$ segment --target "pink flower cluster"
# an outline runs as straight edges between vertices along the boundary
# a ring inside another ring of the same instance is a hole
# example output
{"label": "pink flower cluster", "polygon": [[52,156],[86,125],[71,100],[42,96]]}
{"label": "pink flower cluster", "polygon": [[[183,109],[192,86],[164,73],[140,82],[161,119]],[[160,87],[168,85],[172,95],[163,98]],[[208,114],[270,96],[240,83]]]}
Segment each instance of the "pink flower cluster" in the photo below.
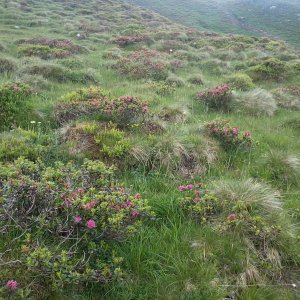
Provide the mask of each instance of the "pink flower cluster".
{"label": "pink flower cluster", "polygon": [[179,191],[184,191],[191,190],[195,187],[194,186],[193,184],[189,184],[187,185],[181,185],[178,187]]}
{"label": "pink flower cluster", "polygon": [[18,288],[18,284],[17,281],[13,280],[9,280],[6,284],[6,288],[12,291],[14,291]]}
{"label": "pink flower cluster", "polygon": [[208,89],[203,92],[197,94],[197,98],[200,100],[207,97],[214,97],[222,95],[224,95],[230,91],[230,89],[229,85],[225,84],[220,86],[219,86]]}

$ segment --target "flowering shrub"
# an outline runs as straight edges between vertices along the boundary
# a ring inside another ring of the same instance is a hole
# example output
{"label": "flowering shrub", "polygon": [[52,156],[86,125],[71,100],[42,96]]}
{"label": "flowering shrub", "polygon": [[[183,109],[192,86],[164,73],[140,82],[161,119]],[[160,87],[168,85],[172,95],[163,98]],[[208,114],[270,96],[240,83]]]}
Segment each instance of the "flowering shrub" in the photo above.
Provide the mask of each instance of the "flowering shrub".
{"label": "flowering shrub", "polygon": [[149,41],[149,37],[145,35],[133,35],[129,36],[121,36],[117,37],[112,41],[120,47],[125,47],[125,46],[141,42],[145,42]]}
{"label": "flowering shrub", "polygon": [[197,94],[196,97],[199,101],[203,102],[209,109],[220,110],[226,111],[229,110],[231,101],[232,99],[232,93],[230,87],[226,84],[219,86],[209,89]]}
{"label": "flowering shrub", "polygon": [[[144,217],[152,214],[146,201],[142,200],[140,194],[132,197],[128,190],[116,183],[114,179],[114,167],[107,167],[100,161],[86,161],[79,167],[72,163],[65,164],[58,162],[52,167],[46,167],[42,162],[34,163],[20,157],[15,163],[5,164],[0,164],[0,226],[5,244],[4,254],[0,258],[3,262],[0,277],[1,282],[18,281],[17,285],[12,282],[8,284],[11,290],[17,287],[23,288],[33,281],[32,289],[60,289],[70,284],[78,284],[96,282],[102,283],[122,275],[120,265],[122,258],[115,257],[107,242],[114,240],[124,240],[138,230]],[[11,238],[16,235],[16,239]]]}
{"label": "flowering shrub", "polygon": [[25,109],[26,102],[32,93],[31,89],[28,85],[21,82],[14,82],[12,83],[5,83],[0,85],[0,108],[1,106],[0,115],[0,127],[7,127],[11,126],[16,116],[20,111]]}
{"label": "flowering shrub", "polygon": [[222,146],[226,150],[249,150],[253,145],[253,140],[249,131],[246,131],[241,135],[240,129],[236,127],[230,127],[228,120],[215,120],[205,124],[205,126],[208,135],[218,140]]}
{"label": "flowering shrub", "polygon": [[68,50],[57,48],[50,48],[49,46],[41,45],[31,45],[27,46],[24,46],[19,49],[19,53],[20,55],[29,56],[36,56],[41,58],[42,59],[62,59],[68,57],[72,55],[72,53]]}
{"label": "flowering shrub", "polygon": [[121,74],[135,79],[140,79],[144,78],[145,79],[164,80],[167,76],[167,65],[161,60],[165,57],[159,52],[154,50],[144,49],[140,49],[142,50],[135,51],[126,57],[120,59],[113,67],[118,70]]}
{"label": "flowering shrub", "polygon": [[[149,110],[147,101],[143,101],[136,97],[130,96],[124,96],[114,99],[110,99],[106,97],[102,97],[103,93],[99,96],[95,95],[96,98],[92,99],[83,93],[83,97],[79,96],[77,101],[73,101],[68,103],[61,103],[55,106],[55,118],[60,124],[83,115],[98,113],[108,120],[113,121],[116,125],[124,126],[128,124],[140,122],[143,117]],[[75,99],[79,95],[71,93],[65,98],[70,99]],[[87,90],[89,94],[93,90]],[[95,90],[97,95],[98,90]]]}

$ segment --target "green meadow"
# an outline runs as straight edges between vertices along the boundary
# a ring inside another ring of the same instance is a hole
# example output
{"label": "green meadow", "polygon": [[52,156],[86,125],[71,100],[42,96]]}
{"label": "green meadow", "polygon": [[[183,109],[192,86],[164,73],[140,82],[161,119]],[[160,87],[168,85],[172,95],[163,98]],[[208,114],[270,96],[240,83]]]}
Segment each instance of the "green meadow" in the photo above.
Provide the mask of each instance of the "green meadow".
{"label": "green meadow", "polygon": [[[0,299],[201,299],[205,300],[234,299],[249,300],[300,299],[300,243],[300,201],[300,52],[294,47],[299,41],[287,32],[279,36],[286,41],[257,36],[240,35],[249,32],[227,30],[209,7],[200,24],[189,11],[189,6],[184,10],[168,1],[152,2],[149,10],[121,0],[60,1],[56,0],[1,0],[0,5],[0,175]],[[276,36],[278,28],[274,26],[270,30]],[[206,29],[223,32],[214,34]],[[189,23],[181,20],[190,16]]]}

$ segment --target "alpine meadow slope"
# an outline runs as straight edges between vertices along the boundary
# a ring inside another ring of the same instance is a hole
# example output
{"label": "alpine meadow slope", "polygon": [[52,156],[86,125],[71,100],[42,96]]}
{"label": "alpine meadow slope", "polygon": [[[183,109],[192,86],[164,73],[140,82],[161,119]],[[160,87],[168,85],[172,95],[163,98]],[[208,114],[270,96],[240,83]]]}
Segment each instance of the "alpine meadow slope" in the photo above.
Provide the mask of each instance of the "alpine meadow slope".
{"label": "alpine meadow slope", "polygon": [[[12,1],[0,0],[0,191],[0,299],[194,299],[213,300],[226,299],[259,300],[300,299],[300,228],[300,117],[300,52],[285,42],[264,37],[218,33],[188,27],[151,11],[121,0],[18,0]],[[203,21],[220,26],[212,20],[218,17],[209,13]]]}

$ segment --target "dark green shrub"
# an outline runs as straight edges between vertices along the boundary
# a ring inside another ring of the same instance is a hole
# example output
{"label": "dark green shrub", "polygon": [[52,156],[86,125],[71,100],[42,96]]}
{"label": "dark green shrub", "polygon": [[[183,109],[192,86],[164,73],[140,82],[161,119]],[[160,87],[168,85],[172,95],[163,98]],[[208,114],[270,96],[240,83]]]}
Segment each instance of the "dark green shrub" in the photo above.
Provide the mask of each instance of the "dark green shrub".
{"label": "dark green shrub", "polygon": [[14,123],[14,119],[18,114],[20,112],[26,110],[26,102],[29,98],[32,92],[30,87],[26,84],[19,82],[15,82],[11,83],[0,84],[0,108],[1,106],[0,115],[0,127],[4,128],[9,127]]}
{"label": "dark green shrub", "polygon": [[[2,237],[5,241],[1,260],[4,264],[1,269],[0,280],[5,283],[13,277],[21,287],[28,287],[34,299],[41,292],[41,288],[48,293],[72,286],[82,287],[92,283],[102,284],[122,276],[121,263],[123,259],[115,255],[107,242],[122,241],[133,235],[140,227],[144,218],[152,214],[146,201],[141,199],[140,193],[133,197],[128,190],[116,183],[114,176],[114,167],[106,167],[101,161],[86,161],[80,167],[71,162],[67,164],[58,162],[52,167],[46,167],[42,162],[36,163],[20,158],[13,163],[7,164],[0,164],[0,228],[3,233]],[[18,236],[17,245],[15,239],[11,239],[14,235]],[[8,263],[17,260],[17,264]],[[31,285],[33,279],[35,284]]]}
{"label": "dark green shrub", "polygon": [[39,133],[32,130],[26,130],[19,128],[12,131],[0,133],[0,161],[11,161],[16,159],[21,156],[27,158],[31,160],[35,160],[39,157],[44,153],[46,149],[45,144],[46,140],[44,136],[42,137]]}
{"label": "dark green shrub", "polygon": [[250,73],[254,80],[281,80],[287,76],[287,68],[285,63],[275,58],[269,58],[256,65],[249,69]]}
{"label": "dark green shrub", "polygon": [[237,73],[237,74],[232,75],[227,78],[227,82],[233,89],[237,89],[243,91],[247,91],[252,89],[255,88],[255,85],[252,80],[251,77],[246,74],[241,73]]}

